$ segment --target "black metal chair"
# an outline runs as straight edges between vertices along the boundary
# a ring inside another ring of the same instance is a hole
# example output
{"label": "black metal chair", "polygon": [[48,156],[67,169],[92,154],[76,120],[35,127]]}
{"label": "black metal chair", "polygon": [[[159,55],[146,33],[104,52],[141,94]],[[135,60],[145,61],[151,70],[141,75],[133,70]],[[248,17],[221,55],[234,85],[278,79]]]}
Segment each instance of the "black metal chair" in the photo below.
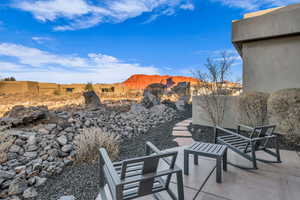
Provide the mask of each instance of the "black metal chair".
{"label": "black metal chair", "polygon": [[[217,126],[215,130],[215,142],[226,145],[229,148],[240,155],[249,160],[253,162],[253,168],[249,169],[257,169],[257,160],[264,162],[271,163],[281,163],[278,141],[278,137],[274,133],[276,126],[274,125],[255,127],[250,127],[245,125],[239,124],[237,129],[237,133],[231,131]],[[259,159],[255,156],[257,151],[263,151],[267,153],[272,156],[276,157],[276,161],[265,160],[263,159]],[[267,147],[271,139],[275,141],[275,153]],[[250,130],[250,133],[248,137],[241,135],[241,128],[244,128]],[[235,166],[248,169],[246,167],[235,165]],[[222,136],[219,136],[219,131],[222,131]]]}
{"label": "black metal chair", "polygon": [[[177,152],[162,152],[151,143],[147,141],[146,146],[146,156],[125,160],[120,162],[112,163],[105,149],[101,148],[100,151],[100,194],[102,200],[106,200],[108,196],[107,192],[104,187],[107,183],[111,196],[113,200],[126,200],[133,199],[147,195],[153,194],[156,199],[160,199],[160,195],[159,192],[166,191],[172,199],[184,200],[184,194],[183,183],[182,170],[175,165],[175,163],[177,156]],[[169,188],[171,176],[176,173],[178,196],[176,196]],[[160,167],[161,163],[162,161],[165,167]],[[151,151],[154,153],[150,155]]]}

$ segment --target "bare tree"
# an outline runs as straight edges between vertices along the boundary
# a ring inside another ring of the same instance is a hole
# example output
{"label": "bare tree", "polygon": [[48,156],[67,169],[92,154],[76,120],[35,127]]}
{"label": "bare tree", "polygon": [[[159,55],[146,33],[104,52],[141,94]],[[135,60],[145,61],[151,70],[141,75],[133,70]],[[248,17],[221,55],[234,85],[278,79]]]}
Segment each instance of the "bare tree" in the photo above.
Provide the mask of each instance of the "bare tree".
{"label": "bare tree", "polygon": [[197,94],[203,97],[199,104],[202,110],[204,110],[208,115],[211,122],[214,126],[218,125],[222,125],[227,101],[225,97],[233,93],[232,88],[228,84],[227,80],[229,80],[230,70],[232,66],[235,61],[234,57],[227,52],[224,51],[220,53],[220,58],[208,58],[205,64],[205,71],[199,70],[194,72],[195,77],[199,80],[199,84],[197,86],[196,91],[197,89]]}

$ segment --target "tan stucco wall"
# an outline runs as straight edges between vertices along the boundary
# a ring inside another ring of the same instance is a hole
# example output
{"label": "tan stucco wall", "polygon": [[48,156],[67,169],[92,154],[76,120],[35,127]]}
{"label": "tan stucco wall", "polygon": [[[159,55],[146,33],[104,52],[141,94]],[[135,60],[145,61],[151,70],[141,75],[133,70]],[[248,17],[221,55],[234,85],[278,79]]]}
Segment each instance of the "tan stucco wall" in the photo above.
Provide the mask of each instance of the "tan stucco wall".
{"label": "tan stucco wall", "polygon": [[15,94],[22,93],[20,94],[27,93],[38,93],[38,84],[37,82],[21,81],[0,81],[0,94]]}
{"label": "tan stucco wall", "polygon": [[[192,123],[195,125],[211,126],[213,125],[211,121],[207,112],[203,108],[203,98],[205,97],[199,96],[193,96],[192,99]],[[224,114],[224,120],[222,126],[226,128],[236,128],[236,125],[238,120],[237,109],[238,97],[234,96],[225,96],[219,98],[226,98],[226,106],[227,104]]]}
{"label": "tan stucco wall", "polygon": [[244,43],[242,51],[243,51],[243,81],[244,91],[255,91],[268,92],[268,93],[276,91],[280,89],[289,88],[300,88],[300,35],[298,36],[293,36],[281,38],[277,38],[252,42]]}
{"label": "tan stucco wall", "polygon": [[300,3],[275,9],[249,14],[249,18],[244,19],[232,22],[232,41],[243,60],[243,89],[245,92],[252,91],[258,91],[270,93],[285,88],[300,88],[300,13]]}

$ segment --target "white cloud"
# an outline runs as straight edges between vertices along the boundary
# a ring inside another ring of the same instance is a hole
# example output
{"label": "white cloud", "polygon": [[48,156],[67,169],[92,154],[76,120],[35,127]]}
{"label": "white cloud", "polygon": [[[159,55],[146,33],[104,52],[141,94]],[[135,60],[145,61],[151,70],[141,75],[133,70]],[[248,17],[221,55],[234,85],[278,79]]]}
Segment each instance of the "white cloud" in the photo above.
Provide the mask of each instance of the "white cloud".
{"label": "white cloud", "polygon": [[38,43],[41,44],[45,42],[50,41],[53,39],[49,37],[42,37],[34,36],[36,37],[32,37],[32,41],[33,40]]}
{"label": "white cloud", "polygon": [[188,3],[181,5],[180,8],[186,10],[194,10],[195,8],[194,4],[190,3]]}
{"label": "white cloud", "polygon": [[300,1],[300,0],[209,0],[215,2],[219,2],[223,4],[228,6],[233,7],[241,8],[247,10],[257,10],[263,8],[269,8],[278,6],[282,6],[295,3],[299,3]]}
{"label": "white cloud", "polygon": [[82,29],[91,27],[101,23],[110,22],[115,23],[119,23],[131,18],[136,17],[148,12],[148,13],[153,12],[156,16],[168,14],[169,15],[173,14],[177,8],[188,10],[193,10],[194,6],[190,0],[99,0],[95,1],[81,0],[72,0],[71,4],[69,0],[39,0],[35,1],[27,0],[23,0],[19,1],[15,1],[14,7],[18,8],[25,11],[31,12],[35,18],[43,22],[51,21],[55,21],[58,19],[66,19],[70,21],[67,24],[57,25],[54,29],[58,31]]}
{"label": "white cloud", "polygon": [[0,56],[7,58],[14,58],[18,60],[17,62],[0,62],[0,67],[1,73],[10,76],[14,76],[20,80],[29,80],[53,82],[68,83],[74,83],[79,82],[83,83],[88,81],[105,83],[118,82],[124,81],[125,79],[134,74],[159,74],[159,70],[152,66],[145,66],[135,63],[126,63],[112,56],[98,53],[91,53],[84,57],[69,55],[59,55],[38,49],[10,43],[2,43],[0,46]]}
{"label": "white cloud", "polygon": [[0,71],[3,72],[5,71],[8,72],[22,71],[23,68],[24,70],[24,66],[8,62],[1,62],[0,60]]}
{"label": "white cloud", "polygon": [[27,47],[22,45],[18,45],[10,43],[4,43],[0,44],[0,55],[14,57],[18,58],[21,64],[25,64],[30,65],[36,67],[47,64],[54,64],[58,65],[76,67],[80,67],[84,65],[85,63],[85,59],[79,57],[69,56],[61,56],[49,53],[50,52],[43,51],[39,49]]}

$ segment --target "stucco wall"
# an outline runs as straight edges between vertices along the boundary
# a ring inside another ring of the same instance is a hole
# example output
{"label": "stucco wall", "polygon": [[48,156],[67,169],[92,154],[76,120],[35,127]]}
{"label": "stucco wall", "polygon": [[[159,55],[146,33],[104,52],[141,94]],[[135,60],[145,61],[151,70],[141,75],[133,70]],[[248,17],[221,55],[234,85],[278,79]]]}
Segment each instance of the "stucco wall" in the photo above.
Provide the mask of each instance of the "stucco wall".
{"label": "stucco wall", "polygon": [[0,93],[5,94],[13,94],[22,93],[20,94],[27,93],[37,93],[38,91],[38,84],[37,82],[21,81],[0,81]]}
{"label": "stucco wall", "polygon": [[291,36],[287,37],[270,39],[244,43],[242,48],[243,54],[243,63],[244,67],[243,74],[243,81],[244,91],[258,91],[271,93],[280,89],[289,88],[300,88],[300,35],[298,36]]}
{"label": "stucco wall", "polygon": [[[212,124],[207,112],[203,109],[203,98],[205,97],[199,96],[193,96],[192,99],[192,123],[195,125],[211,126],[214,124]],[[237,113],[237,109],[238,97],[236,96],[226,96],[224,97],[219,97],[221,98],[225,98],[227,103],[225,104],[227,105],[225,110],[224,117],[223,125],[222,126],[226,128],[236,128],[237,118],[238,118]]]}

